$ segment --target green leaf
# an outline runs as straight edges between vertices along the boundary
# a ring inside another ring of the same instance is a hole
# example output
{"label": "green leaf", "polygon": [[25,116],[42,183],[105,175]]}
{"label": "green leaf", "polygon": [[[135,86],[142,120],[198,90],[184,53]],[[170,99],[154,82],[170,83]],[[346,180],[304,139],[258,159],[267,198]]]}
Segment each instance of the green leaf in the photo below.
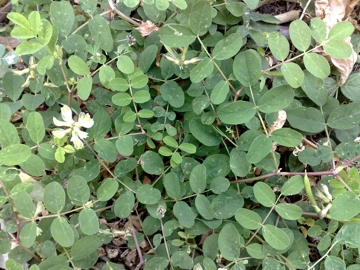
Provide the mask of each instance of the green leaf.
{"label": "green leaf", "polygon": [[181,149],[181,150],[186,152],[190,154],[192,154],[196,153],[196,146],[192,144],[188,143],[182,143],[179,145],[179,149]]}
{"label": "green leaf", "polygon": [[358,87],[360,83],[360,73],[356,72],[358,73],[352,73],[348,78],[345,83],[341,86],[341,91],[345,96],[351,100],[356,102],[360,102],[360,92],[358,91]]}
{"label": "green leaf", "polygon": [[124,0],[124,3],[127,7],[132,8],[136,7],[139,3],[141,1],[137,0]]}
{"label": "green leaf", "polygon": [[157,46],[153,44],[145,48],[145,49],[140,55],[138,63],[138,67],[145,73],[147,72],[156,58],[158,52],[158,48]]}
{"label": "green leaf", "polygon": [[[9,106],[7,104],[1,103],[0,106],[0,122],[1,120],[10,121],[11,115],[11,110]],[[0,142],[2,145],[1,140],[1,136],[0,138]],[[0,123],[0,130],[1,128],[1,121]]]}
{"label": "green leaf", "polygon": [[311,18],[310,27],[311,34],[315,40],[319,43],[321,43],[325,40],[327,32],[326,25],[320,18],[316,17],[312,19]]}
{"label": "green leaf", "polygon": [[71,247],[74,243],[74,234],[72,229],[68,223],[68,221],[63,217],[56,217],[53,221],[50,228],[51,234],[55,241],[59,244],[64,247]]}
{"label": "green leaf", "polygon": [[68,36],[75,21],[75,17],[73,8],[70,2],[65,1],[61,1],[59,2],[51,2],[50,9],[50,17],[52,22],[57,28],[61,36]]}
{"label": "green leaf", "polygon": [[248,87],[255,85],[262,76],[261,71],[262,70],[261,65],[261,61],[259,56],[257,52],[253,50],[247,50],[239,53],[235,58],[233,64],[233,71],[236,78],[241,84]]}
{"label": "green leaf", "polygon": [[21,264],[16,262],[16,261],[12,259],[8,259],[5,263],[5,268],[9,270],[23,270],[23,268]]}
{"label": "green leaf", "polygon": [[3,78],[3,85],[5,92],[10,99],[15,102],[15,100],[16,102],[22,93],[23,89],[21,86],[25,81],[25,80],[22,76],[18,76],[16,75],[12,72],[6,72]]}
{"label": "green leaf", "polygon": [[3,148],[5,148],[12,145],[19,144],[20,144],[20,140],[18,134],[18,132],[14,125],[5,120],[1,119],[0,120],[0,143]]}
{"label": "green leaf", "polygon": [[258,102],[258,107],[261,112],[269,113],[276,112],[277,112],[287,107],[293,100],[295,94],[293,89],[290,86],[286,85],[282,85],[273,88],[265,93],[260,99]]}
{"label": "green leaf", "polygon": [[245,152],[242,151],[237,148],[233,148],[230,153],[230,166],[231,170],[235,175],[240,177],[244,177],[249,173],[251,168],[251,164],[246,160],[246,156]]}
{"label": "green leaf", "polygon": [[326,257],[324,265],[325,269],[331,269],[344,270],[346,269],[346,265],[344,261],[345,260],[339,259],[341,258],[334,256],[330,255]]}
{"label": "green leaf", "polygon": [[268,224],[267,224],[262,227],[262,233],[264,238],[269,245],[275,249],[280,250],[286,249],[291,243],[290,240],[289,236],[282,230],[272,225]]}
{"label": "green leaf", "polygon": [[246,247],[246,251],[248,252],[250,256],[256,259],[263,259],[265,257],[263,249],[263,246],[257,243],[252,243]]}
{"label": "green leaf", "polygon": [[278,203],[275,208],[279,215],[283,218],[289,220],[295,220],[299,219],[302,215],[303,212],[301,208],[298,206],[294,204],[282,203]]}
{"label": "green leaf", "polygon": [[76,241],[72,247],[70,253],[72,260],[78,260],[82,259],[86,257],[98,249],[102,244],[101,240],[98,236],[92,235],[94,236],[86,236]]}
{"label": "green leaf", "polygon": [[11,37],[18,39],[29,39],[35,37],[35,34],[31,31],[27,29],[23,28],[15,28],[10,32]]}
{"label": "green leaf", "polygon": [[31,30],[31,27],[29,22],[22,14],[15,12],[11,12],[7,14],[7,18],[13,22],[14,23],[26,29]]}
{"label": "green leaf", "polygon": [[180,182],[175,173],[171,172],[165,175],[163,180],[166,193],[169,197],[176,200],[181,198],[181,191]]}
{"label": "green leaf", "polygon": [[93,18],[88,21],[89,23],[89,28],[91,33],[91,37],[92,37],[97,45],[99,45],[101,49],[108,52],[112,51],[113,47],[113,41],[111,33],[109,26],[104,18],[99,15],[95,15]]}
{"label": "green leaf", "polygon": [[211,125],[207,125],[203,124],[199,118],[196,118],[191,120],[189,124],[189,128],[193,136],[199,141],[203,144],[207,146],[215,146],[221,143],[221,139],[219,135]]}
{"label": "green leaf", "polygon": [[99,201],[107,201],[111,199],[117,191],[118,189],[118,182],[113,178],[106,178],[98,189],[96,193],[98,202]]}
{"label": "green leaf", "polygon": [[223,39],[222,39],[216,44],[214,49],[212,53],[213,58],[217,60],[225,60],[230,58],[237,54],[242,46],[243,46],[243,41],[241,36],[237,33],[233,33]]}
{"label": "green leaf", "polygon": [[65,192],[63,188],[59,183],[55,182],[51,182],[45,187],[44,192],[44,204],[47,210],[51,213],[60,213],[65,206],[65,199],[66,197]]}
{"label": "green leaf", "polygon": [[31,154],[29,158],[24,162],[20,164],[20,167],[26,172],[30,175],[35,176],[43,176],[45,172],[46,166],[43,160],[38,156],[34,154]]}
{"label": "green leaf", "polygon": [[28,223],[21,229],[20,236],[20,240],[23,245],[28,248],[29,248],[34,244],[36,237],[37,226],[35,222],[33,221]]}
{"label": "green leaf", "polygon": [[281,34],[277,32],[271,32],[268,38],[268,44],[271,51],[275,58],[280,61],[284,61],[287,57],[289,53],[290,49],[290,46],[288,40]]}
{"label": "green leaf", "polygon": [[21,99],[22,102],[26,109],[30,110],[34,110],[40,106],[45,100],[44,96],[40,95],[24,94]]}
{"label": "green leaf", "polygon": [[360,240],[358,237],[354,237],[356,234],[357,236],[359,232],[360,234],[360,224],[356,222],[349,222],[344,224],[338,232],[334,240],[340,244],[346,244],[347,247],[352,248],[359,248],[360,244]]}
{"label": "green leaf", "polygon": [[1,230],[0,233],[0,254],[5,254],[9,252],[11,248],[11,242],[8,233],[3,230]]}
{"label": "green leaf", "polygon": [[117,150],[120,154],[124,156],[128,156],[132,155],[134,149],[133,148],[133,140],[131,136],[122,136],[116,141],[115,145]]}
{"label": "green leaf", "polygon": [[329,40],[336,40],[341,41],[348,37],[354,32],[354,28],[353,24],[349,21],[343,21],[336,23],[330,30],[328,37]]}
{"label": "green leaf", "polygon": [[20,191],[16,193],[17,194],[12,195],[13,199],[17,212],[21,214],[23,217],[28,218],[33,218],[35,214],[35,207],[32,201],[32,200],[27,192],[23,190]]}
{"label": "green leaf", "polygon": [[33,11],[29,14],[28,19],[30,26],[31,30],[35,35],[39,33],[40,29],[41,19],[40,13],[37,11]]}
{"label": "green leaf", "polygon": [[302,85],[301,86],[302,90],[305,92],[309,99],[310,99],[319,106],[322,106],[327,102],[328,98],[327,90],[325,89],[323,80],[316,77],[308,71],[304,69],[304,80]]}
{"label": "green leaf", "polygon": [[203,0],[196,2],[196,3],[192,8],[190,12],[189,19],[189,24],[191,29],[197,36],[201,36],[207,33],[207,31],[210,26],[212,22],[212,8],[209,2],[204,0]]}
{"label": "green leaf", "polygon": [[52,55],[48,55],[44,57],[37,63],[37,68],[38,72],[42,75],[45,75],[47,69],[51,69],[53,67],[54,61],[54,57]]}
{"label": "green leaf", "polygon": [[206,172],[206,168],[204,165],[200,164],[196,166],[195,166],[192,171],[191,171],[189,180],[190,184],[190,186],[193,192],[198,194],[204,191],[206,187],[206,180],[207,176]]}
{"label": "green leaf", "polygon": [[202,217],[207,220],[211,220],[214,218],[215,214],[207,197],[202,194],[198,194],[195,199],[195,205],[197,210]]}
{"label": "green leaf", "polygon": [[26,41],[21,43],[17,46],[15,51],[17,55],[24,55],[33,54],[38,51],[42,48],[43,48],[43,45],[38,42],[32,41]]}
{"label": "green leaf", "polygon": [[238,101],[234,102],[222,104],[218,107],[217,112],[219,118],[224,124],[228,124],[235,125],[245,123],[249,121],[255,115],[256,111],[253,104],[249,102],[245,101]]}
{"label": "green leaf", "polygon": [[87,235],[92,235],[96,234],[99,230],[99,221],[98,217],[93,209],[88,208],[84,208],[80,213],[79,215],[79,219],[80,227],[83,233],[84,233]]}
{"label": "green leaf", "polygon": [[112,96],[112,102],[116,105],[121,106],[125,106],[129,105],[132,101],[132,97],[127,93],[118,93]]}
{"label": "green leaf", "polygon": [[242,3],[238,2],[226,2],[226,7],[229,12],[236,17],[239,17],[243,15],[244,11],[244,7]]}
{"label": "green leaf", "polygon": [[121,194],[117,200],[115,201],[114,208],[114,212],[117,217],[124,218],[128,217],[132,211],[133,208],[135,203],[135,198],[133,193],[129,191],[125,191],[125,193]]}
{"label": "green leaf", "polygon": [[138,104],[144,103],[150,100],[151,97],[150,96],[149,92],[145,90],[139,90],[141,91],[138,91],[133,95],[133,99],[135,103],[140,103]]}
{"label": "green leaf", "polygon": [[256,9],[259,3],[259,0],[244,0],[244,1],[249,9],[251,10]]}
{"label": "green leaf", "polygon": [[154,116],[154,112],[151,110],[146,109],[142,109],[138,111],[138,116],[141,118],[146,118],[144,119],[151,118]]}
{"label": "green leaf", "polygon": [[290,37],[293,44],[297,49],[304,52],[305,51],[309,48],[311,41],[311,33],[310,29],[307,24],[303,21],[299,19],[294,21],[290,24],[289,31]]}
{"label": "green leaf", "polygon": [[244,198],[240,195],[238,194],[236,190],[232,189],[228,189],[228,190],[222,193],[212,200],[211,205],[212,208],[215,214],[215,218],[218,219],[225,219],[233,217],[238,209],[243,207],[244,203]]}
{"label": "green leaf", "polygon": [[177,251],[173,253],[170,260],[172,265],[175,267],[179,267],[181,269],[191,269],[193,266],[193,261],[192,259],[187,252],[183,251]]}
{"label": "green leaf", "polygon": [[169,263],[168,259],[165,257],[159,257],[155,256],[157,257],[152,257],[152,258],[148,260],[144,266],[144,270],[162,270],[166,269]]}
{"label": "green leaf", "polygon": [[302,131],[313,133],[318,133],[324,130],[325,128],[325,120],[324,116],[320,111],[316,109],[311,107],[307,108],[303,107],[299,107],[294,109],[287,111],[287,119],[292,127],[298,129]]}
{"label": "green leaf", "polygon": [[40,24],[40,28],[38,32],[38,41],[44,46],[48,45],[52,37],[53,31],[52,25],[51,24],[48,20],[44,19],[42,19]]}
{"label": "green leaf", "polygon": [[245,208],[241,208],[236,211],[235,216],[236,221],[243,227],[250,230],[254,230],[258,229],[261,225],[262,221],[262,219],[259,214],[258,214],[255,212]]}
{"label": "green leaf", "polygon": [[84,101],[88,99],[90,95],[92,88],[92,86],[93,82],[92,77],[82,77],[78,82],[77,87],[78,95],[80,99]]}
{"label": "green leaf", "polygon": [[229,180],[227,178],[223,177],[217,177],[213,179],[210,184],[210,189],[216,194],[220,194],[224,192],[229,189],[230,184]]}
{"label": "green leaf", "polygon": [[330,115],[327,120],[327,125],[335,129],[349,129],[360,122],[360,103],[358,103],[354,102],[354,103],[343,105],[341,105],[334,110]]}
{"label": "green leaf", "polygon": [[165,136],[163,139],[163,142],[168,146],[173,147],[171,148],[176,148],[178,147],[178,143],[177,142],[173,137],[169,136]]}
{"label": "green leaf", "polygon": [[165,0],[155,0],[155,4],[156,8],[162,11],[164,11],[168,9],[169,7],[169,1]]}
{"label": "green leaf", "polygon": [[212,91],[210,97],[211,102],[214,104],[218,105],[222,103],[226,100],[226,98],[229,93],[229,86],[227,82],[223,80],[219,81],[221,82],[218,82]]}
{"label": "green leaf", "polygon": [[272,132],[270,138],[275,142],[280,145],[290,147],[295,147],[301,144],[303,138],[302,134],[296,131],[289,128],[282,128]]}
{"label": "green leaf", "polygon": [[302,70],[299,65],[295,64],[296,63],[288,62],[290,63],[286,63],[281,66],[281,71],[285,79],[290,86],[294,88],[300,87],[302,85],[304,78],[304,74]]}
{"label": "green leaf", "polygon": [[115,161],[117,157],[117,153],[118,154],[115,148],[114,149],[114,145],[112,142],[105,139],[100,139],[95,141],[94,150],[98,153],[99,157],[111,163]]}
{"label": "green leaf", "polygon": [[336,219],[334,220],[344,221],[352,218],[359,214],[360,210],[360,201],[356,198],[356,194],[350,191],[346,191],[335,198],[330,209],[330,212],[331,218]]}
{"label": "green leaf", "polygon": [[253,189],[254,195],[257,201],[261,204],[266,207],[271,207],[274,205],[275,201],[275,194],[271,188],[266,184],[263,182],[258,182],[254,185]]}
{"label": "green leaf", "polygon": [[170,105],[176,108],[179,108],[184,105],[185,99],[184,93],[181,87],[174,81],[168,81],[161,85],[160,90],[161,96],[165,101],[169,102]]}
{"label": "green leaf", "polygon": [[299,153],[298,157],[300,162],[314,166],[319,165],[322,161],[325,163],[331,161],[332,157],[332,152],[330,148],[326,146],[320,146],[316,149],[312,148],[307,148]]}
{"label": "green leaf", "polygon": [[330,55],[332,57],[338,59],[344,59],[349,57],[352,55],[353,51],[349,44],[346,43],[342,41],[334,40],[330,40],[323,45],[324,51]]}
{"label": "green leaf", "polygon": [[88,185],[85,179],[79,175],[75,175],[69,179],[67,186],[67,193],[73,204],[77,206],[82,206],[88,202],[90,195],[90,190]]}
{"label": "green leaf", "polygon": [[323,79],[329,76],[330,72],[330,66],[328,62],[325,57],[319,54],[313,53],[309,53],[304,55],[304,63],[307,70],[313,75],[318,78]]}
{"label": "green leaf", "polygon": [[185,0],[173,0],[172,3],[180,9],[184,10],[185,9],[187,8],[187,4]]}
{"label": "green leaf", "polygon": [[198,83],[209,76],[210,76],[213,71],[214,67],[212,61],[212,60],[207,57],[204,57],[204,58],[196,67],[191,70],[190,75],[190,80],[194,83]]}
{"label": "green leaf", "polygon": [[191,228],[195,223],[195,216],[193,212],[189,206],[184,202],[183,201],[179,201],[174,204],[173,209],[174,216],[176,217],[181,225],[186,228]]}
{"label": "green leaf", "polygon": [[164,164],[162,158],[156,153],[151,151],[147,151],[141,156],[140,160],[140,164],[144,171],[147,173],[155,175],[161,175],[163,172],[164,168]]}
{"label": "green leaf", "polygon": [[18,165],[24,162],[29,158],[31,154],[31,150],[29,146],[22,144],[13,144],[11,145],[6,147],[1,150],[0,151],[0,162],[2,165],[11,166]]}
{"label": "green leaf", "polygon": [[227,223],[222,229],[219,234],[218,243],[219,249],[221,253],[222,257],[229,261],[232,261],[240,257],[240,249],[242,245],[240,241],[240,236],[234,224],[230,223]]}
{"label": "green leaf", "polygon": [[71,55],[68,60],[68,64],[70,68],[75,74],[82,75],[84,76],[89,74],[90,72],[89,68],[85,62],[79,57],[75,55]]}
{"label": "green leaf", "polygon": [[264,158],[271,152],[272,146],[272,140],[265,135],[266,134],[262,134],[258,136],[257,136],[253,142],[252,143],[247,154],[246,153],[246,158],[248,162],[253,164],[259,162]]}
{"label": "green leaf", "polygon": [[151,186],[146,184],[139,187],[137,190],[136,196],[140,203],[147,204],[153,204],[157,203],[160,199],[161,198],[161,194],[159,190]]}
{"label": "green leaf", "polygon": [[134,64],[130,57],[126,55],[120,55],[118,58],[117,65],[118,69],[125,74],[130,74],[134,72]]}
{"label": "green leaf", "polygon": [[160,39],[162,43],[170,47],[176,47],[178,48],[187,46],[194,42],[196,38],[196,35],[187,27],[182,25],[176,24],[165,24],[160,30]]}
{"label": "green leaf", "polygon": [[31,112],[28,117],[26,126],[28,131],[29,131],[29,135],[31,139],[34,143],[39,144],[43,139],[45,135],[45,131],[44,122],[42,117],[40,113],[36,112]]}
{"label": "green leaf", "polygon": [[299,193],[304,187],[304,181],[302,177],[303,176],[297,175],[290,178],[290,179],[285,182],[281,189],[281,194],[285,196],[294,195]]}

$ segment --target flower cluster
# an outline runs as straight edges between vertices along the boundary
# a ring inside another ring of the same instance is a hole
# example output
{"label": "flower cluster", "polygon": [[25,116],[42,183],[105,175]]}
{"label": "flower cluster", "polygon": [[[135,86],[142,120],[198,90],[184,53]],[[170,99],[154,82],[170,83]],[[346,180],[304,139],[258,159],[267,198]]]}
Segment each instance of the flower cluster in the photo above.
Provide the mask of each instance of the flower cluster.
{"label": "flower cluster", "polygon": [[88,132],[81,131],[81,127],[88,128],[92,127],[94,123],[89,114],[81,112],[78,117],[78,121],[74,121],[72,116],[72,112],[70,108],[66,105],[61,108],[61,116],[64,121],[61,121],[53,117],[53,121],[56,126],[61,126],[70,127],[67,129],[63,129],[57,128],[52,131],[53,134],[56,138],[61,139],[67,135],[71,134],[71,137],[70,141],[72,141],[74,145],[75,149],[82,149],[84,145],[82,140],[88,137]]}

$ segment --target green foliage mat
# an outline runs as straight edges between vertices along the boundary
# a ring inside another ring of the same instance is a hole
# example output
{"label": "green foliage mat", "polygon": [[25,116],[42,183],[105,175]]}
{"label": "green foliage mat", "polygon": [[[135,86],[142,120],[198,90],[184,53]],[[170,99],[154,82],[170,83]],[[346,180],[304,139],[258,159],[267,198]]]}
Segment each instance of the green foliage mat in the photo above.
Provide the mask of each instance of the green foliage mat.
{"label": "green foliage mat", "polygon": [[[290,23],[289,40],[279,33],[279,21],[272,16],[255,12],[260,1],[150,0],[95,1],[12,0],[13,10],[7,16],[10,24],[2,30],[21,41],[13,53],[0,44],[1,65],[0,120],[0,253],[8,256],[3,266],[9,269],[23,269],[23,264],[30,263],[30,269],[123,269],[133,267],[148,269],[357,269],[360,226],[359,173],[356,167],[360,154],[360,75],[353,71],[347,79],[328,59],[344,61],[360,51],[359,34],[353,34],[354,26],[348,21],[339,22],[329,30],[320,18],[312,18],[309,24],[299,19]],[[102,252],[115,247],[115,256]]]}

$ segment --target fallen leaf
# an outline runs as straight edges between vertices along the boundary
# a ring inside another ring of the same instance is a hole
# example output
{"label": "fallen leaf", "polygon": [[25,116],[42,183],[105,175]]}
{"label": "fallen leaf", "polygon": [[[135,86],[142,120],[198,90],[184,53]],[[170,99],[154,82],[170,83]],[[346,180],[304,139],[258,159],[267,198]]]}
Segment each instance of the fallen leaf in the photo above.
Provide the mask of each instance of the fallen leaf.
{"label": "fallen leaf", "polygon": [[155,31],[159,31],[159,28],[152,22],[148,20],[146,22],[142,22],[137,28],[134,28],[139,31],[143,37],[146,36],[150,35],[151,33]]}

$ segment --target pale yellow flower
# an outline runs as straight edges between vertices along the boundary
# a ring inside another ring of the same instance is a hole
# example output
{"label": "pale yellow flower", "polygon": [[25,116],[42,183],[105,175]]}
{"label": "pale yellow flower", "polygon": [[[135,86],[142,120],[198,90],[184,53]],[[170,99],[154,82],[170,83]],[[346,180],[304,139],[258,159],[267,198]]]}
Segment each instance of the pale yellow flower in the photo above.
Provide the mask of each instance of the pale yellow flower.
{"label": "pale yellow flower", "polygon": [[53,117],[53,121],[56,126],[60,126],[69,127],[68,129],[63,129],[55,128],[52,132],[55,137],[60,139],[70,134],[72,135],[70,141],[72,141],[74,145],[75,149],[82,149],[84,145],[82,140],[88,137],[88,133],[80,130],[82,127],[89,128],[93,126],[94,122],[91,118],[89,114],[81,112],[78,117],[78,121],[74,121],[73,118],[71,109],[65,104],[61,109],[61,116],[64,121],[61,121]]}

